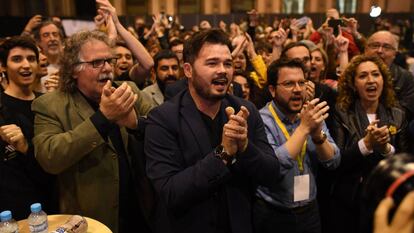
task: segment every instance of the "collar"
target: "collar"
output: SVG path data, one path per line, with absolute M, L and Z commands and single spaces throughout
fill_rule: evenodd
M 292 123 L 289 119 L 278 107 L 275 103 L 273 99 L 271 103 L 273 108 L 275 109 L 276 113 L 280 119 L 285 125 L 289 125 L 298 123 L 300 120 L 299 116 L 298 118 L 297 116 L 296 118 Z

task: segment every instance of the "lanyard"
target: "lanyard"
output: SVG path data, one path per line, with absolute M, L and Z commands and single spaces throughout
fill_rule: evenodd
M 280 119 L 276 113 L 271 103 L 269 105 L 269 109 L 274 119 L 279 127 L 282 131 L 287 141 L 288 139 L 289 141 L 290 136 L 285 126 Z M 299 156 L 297 156 L 296 160 L 297 160 L 300 172 L 303 173 L 304 170 L 303 163 L 306 151 L 307 144 L 307 140 L 305 140 L 304 144 L 303 144 L 301 152 Z

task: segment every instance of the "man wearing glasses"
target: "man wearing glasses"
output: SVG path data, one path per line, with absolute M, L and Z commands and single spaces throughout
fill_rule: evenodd
M 114 232 L 125 232 L 139 225 L 143 232 L 147 232 L 144 219 L 139 210 L 141 206 L 138 199 L 142 197 L 142 193 L 135 189 L 135 178 L 131 163 L 138 155 L 130 156 L 128 143 L 132 144 L 127 129 L 135 129 L 138 125 L 138 117 L 146 115 L 152 107 L 148 96 L 138 90 L 134 84 L 125 82 L 121 84 L 113 83 L 113 67 L 116 62 L 111 45 L 108 38 L 104 33 L 96 31 L 86 31 L 75 34 L 66 41 L 61 67 L 62 83 L 60 90 L 44 95 L 32 104 L 32 108 L 35 114 L 35 136 L 33 140 L 36 158 L 46 172 L 58 175 L 60 212 L 64 214 L 79 214 L 93 218 L 105 224 Z
M 256 193 L 257 199 L 254 206 L 254 221 L 255 231 L 264 233 L 278 231 L 282 232 L 311 233 L 320 233 L 321 229 L 318 206 L 316 200 L 316 187 L 315 174 L 318 163 L 329 169 L 334 169 L 339 166 L 340 158 L 339 150 L 330 135 L 324 121 L 328 116 L 329 107 L 325 101 L 321 102 L 316 98 L 309 101 L 306 100 L 306 82 L 304 68 L 300 61 L 280 59 L 269 66 L 267 72 L 269 90 L 274 99 L 259 111 L 263 120 L 268 140 L 281 164 L 282 179 L 277 185 L 266 187 L 262 186 L 258 188 Z
M 413 119 L 414 115 L 414 78 L 409 71 L 393 63 L 397 53 L 398 49 L 398 42 L 395 35 L 387 31 L 378 31 L 370 36 L 367 41 L 367 45 L 365 49 L 365 55 L 375 55 L 380 57 L 387 66 L 388 66 L 392 76 L 394 89 L 401 106 L 406 110 L 407 118 L 408 120 Z

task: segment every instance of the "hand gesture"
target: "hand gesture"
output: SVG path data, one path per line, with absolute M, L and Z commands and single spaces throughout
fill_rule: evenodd
M 320 102 L 319 104 L 319 98 L 315 98 L 304 105 L 300 113 L 300 125 L 307 133 L 311 134 L 311 136 L 315 134 L 319 134 L 322 128 L 322 122 L 329 116 L 328 112 L 329 108 L 326 101 Z
M 286 42 L 288 34 L 290 30 L 291 29 L 287 29 L 286 32 L 282 27 L 278 27 L 280 28 L 276 31 L 274 31 L 270 34 L 271 38 L 271 42 L 273 47 L 283 47 L 283 44 Z
M 133 107 L 137 99 L 137 94 L 133 93 L 130 86 L 124 82 L 117 88 L 112 87 L 111 82 L 109 79 L 103 88 L 99 108 L 103 115 L 110 121 L 118 124 L 121 126 L 127 126 L 136 125 L 136 113 L 135 116 L 135 121 L 131 122 L 133 120 L 134 114 L 130 111 L 134 111 Z
M 98 10 L 98 14 L 101 15 L 104 20 L 105 20 L 107 29 L 107 33 L 110 39 L 112 40 L 116 40 L 117 36 L 117 30 L 115 25 L 120 23 L 115 9 L 108 0 L 95 0 L 99 7 Z
M 346 53 L 348 52 L 349 40 L 349 39 L 343 36 L 342 33 L 342 27 L 340 26 L 338 26 L 338 32 L 339 32 L 337 37 L 335 37 L 335 44 L 338 49 L 340 53 Z
M 229 155 L 234 155 L 238 152 L 244 152 L 247 146 L 248 140 L 247 134 L 248 130 L 247 119 L 249 115 L 249 112 L 246 107 L 242 106 L 240 110 L 237 114 L 234 114 L 234 110 L 231 106 L 226 108 L 226 113 L 228 117 L 229 121 L 224 125 L 223 129 L 222 140 L 222 144 L 225 149 Z
M 28 149 L 28 143 L 20 127 L 14 124 L 9 124 L 11 125 L 4 125 L 0 127 L 0 136 L 2 140 L 6 142 L 12 146 L 18 151 L 24 154 L 26 154 L 26 153 Z
M 250 26 L 253 27 L 257 26 L 259 22 L 258 21 L 258 12 L 254 9 L 251 10 L 247 12 L 249 20 Z
M 42 20 L 42 16 L 40 15 L 36 15 L 34 16 L 29 20 L 24 29 L 25 33 L 26 32 L 32 33 L 34 28 L 35 28 L 41 24 Z
M 44 84 L 47 91 L 47 92 L 51 92 L 57 90 L 59 86 L 59 79 L 60 81 L 59 71 L 56 72 L 51 74 L 45 82 Z
M 369 124 L 366 129 L 366 134 L 364 138 L 363 139 L 366 147 L 370 150 L 377 148 L 381 153 L 385 153 L 389 152 L 389 144 L 390 138 L 389 131 L 387 126 L 377 127 L 377 125 L 379 122 L 378 118 Z
M 342 19 L 349 30 L 350 30 L 351 34 L 355 34 L 358 33 L 358 22 L 355 18 L 351 17 L 353 18 L 347 18 L 343 17 Z
M 106 17 L 111 16 L 111 19 L 115 25 L 116 24 L 119 23 L 119 19 L 116 10 L 109 1 L 110 0 L 96 0 L 96 4 L 97 3 L 99 7 L 98 9 L 98 13 L 101 14 L 101 13 Z
M 315 96 L 315 83 L 309 80 L 306 83 L 306 100 L 309 101 L 313 100 Z

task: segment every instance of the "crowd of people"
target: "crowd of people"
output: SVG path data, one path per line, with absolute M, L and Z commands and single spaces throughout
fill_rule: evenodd
M 114 232 L 154 232 L 259 233 L 273 232 L 292 233 L 370 232 L 380 233 L 413 232 L 414 226 L 414 148 L 411 142 L 414 136 L 414 78 L 411 68 L 412 29 L 409 23 L 394 25 L 385 20 L 377 20 L 377 30 L 369 36 L 359 32 L 358 19 L 341 17 L 336 9 L 327 9 L 325 22 L 316 29 L 309 17 L 276 19 L 271 26 L 264 24 L 255 10 L 248 11 L 246 21 L 228 26 L 222 22 L 214 29 L 207 20 L 186 31 L 176 19 L 171 19 L 162 14 L 154 15 L 152 26 L 147 26 L 143 18 L 137 17 L 134 25 L 124 27 L 109 0 L 97 0 L 96 30 L 81 31 L 67 37 L 58 17 L 47 19 L 39 15 L 31 17 L 22 34 L 0 40 L 0 133 L 1 141 L 0 180 L 0 210 L 11 210 L 16 220 L 28 218 L 31 203 L 40 202 L 47 214 L 78 214 L 99 220 Z

